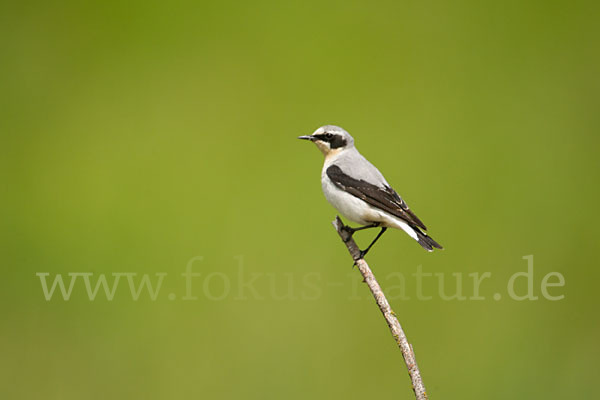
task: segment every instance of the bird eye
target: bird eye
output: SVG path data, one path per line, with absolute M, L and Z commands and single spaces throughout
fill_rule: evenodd
M 324 136 L 328 139 L 331 139 L 333 136 L 333 134 L 329 133 L 328 133 Z

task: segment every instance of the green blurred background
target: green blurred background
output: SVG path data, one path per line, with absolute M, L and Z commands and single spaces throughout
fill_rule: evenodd
M 598 359 L 600 355 L 597 289 L 599 101 L 598 7 L 591 2 L 552 1 L 364 2 L 355 1 L 241 2 L 23 2 L 2 2 L 0 16 L 0 122 L 2 254 L 0 349 L 0 392 L 5 399 L 148 399 L 183 398 L 248 399 L 413 398 L 406 368 L 382 318 L 331 224 L 336 212 L 324 201 L 319 182 L 322 156 L 313 145 L 295 139 L 327 123 L 343 126 L 354 136 L 360 151 L 377 165 L 446 250 L 428 254 L 402 232 L 388 232 L 368 257 L 415 349 L 431 399 L 533 399 L 597 398 Z M 167 274 L 155 301 L 144 292 L 134 302 L 123 279 L 112 302 L 101 293 L 91 302 L 80 279 L 70 298 L 45 300 L 37 272 L 66 275 L 71 272 L 110 273 Z M 484 300 L 442 300 L 435 277 L 425 279 L 424 291 L 432 300 L 417 300 L 413 274 L 419 266 L 427 273 L 445 273 L 446 293 L 453 293 L 453 273 L 462 273 L 464 294 L 472 296 L 470 273 L 492 273 L 480 288 Z M 510 275 L 527 269 L 526 255 L 534 255 L 534 301 L 514 301 L 506 294 Z M 565 295 L 561 301 L 542 298 L 539 282 L 549 271 L 563 274 L 566 286 L 550 288 L 550 295 Z M 194 263 L 193 300 L 184 300 L 186 263 L 198 255 L 204 258 Z M 398 294 L 398 271 L 406 277 L 406 299 Z M 356 234 L 363 247 L 376 232 Z M 525 279 L 519 279 L 516 292 L 526 292 Z

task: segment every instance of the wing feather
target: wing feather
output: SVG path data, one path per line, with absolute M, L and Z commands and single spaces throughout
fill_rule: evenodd
M 409 223 L 425 230 L 426 228 L 422 221 L 412 212 L 401 197 L 389 186 L 381 187 L 362 180 L 355 179 L 344 173 L 339 166 L 333 165 L 326 169 L 327 176 L 337 187 L 347 192 L 373 206 L 391 214 Z

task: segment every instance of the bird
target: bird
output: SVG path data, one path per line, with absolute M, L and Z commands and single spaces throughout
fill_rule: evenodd
M 343 128 L 333 125 L 326 125 L 319 128 L 310 135 L 299 136 L 298 139 L 312 141 L 325 156 L 321 177 L 321 183 L 323 192 L 329 203 L 347 219 L 360 225 L 357 229 L 344 225 L 344 229 L 352 235 L 359 230 L 380 227 L 379 233 L 366 249 L 360 251 L 360 259 L 364 257 L 381 236 L 386 232 L 387 228 L 399 229 L 405 232 L 426 250 L 430 252 L 434 250 L 444 248 L 425 232 L 427 228 L 392 187 L 388 183 L 380 171 L 356 149 L 353 137 Z

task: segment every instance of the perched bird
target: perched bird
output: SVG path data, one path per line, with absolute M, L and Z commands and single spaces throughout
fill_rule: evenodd
M 346 218 L 363 226 L 358 228 L 344 227 L 352 234 L 356 231 L 369 228 L 380 227 L 381 231 L 367 248 L 360 253 L 363 258 L 388 227 L 403 230 L 426 250 L 433 252 L 433 248 L 442 249 L 441 245 L 425 233 L 426 228 L 422 221 L 412 212 L 404 201 L 388 183 L 379 170 L 358 152 L 354 145 L 354 140 L 350 134 L 340 127 L 331 125 L 326 125 L 317 129 L 312 135 L 300 136 L 299 139 L 312 141 L 325 156 L 321 177 L 322 189 L 327 200 Z

